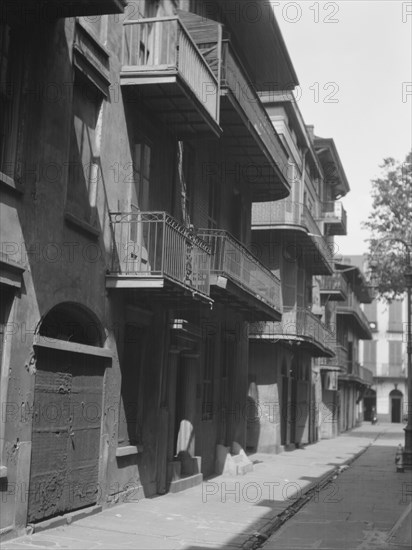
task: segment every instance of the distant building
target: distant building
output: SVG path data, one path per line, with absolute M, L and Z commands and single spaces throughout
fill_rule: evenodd
M 280 321 L 282 314 L 281 280 L 253 252 L 251 233 L 251 204 L 281 199 L 289 195 L 288 155 L 257 94 L 271 81 L 292 90 L 298 82 L 275 17 L 252 21 L 235 15 L 226 1 L 150 0 L 128 3 L 122 0 L 18 1 L 1 3 L 1 68 L 0 169 L 2 254 L 0 258 L 1 324 L 0 460 L 1 532 L 23 533 L 26 526 L 85 507 L 102 506 L 122 498 L 149 496 L 190 487 L 219 470 L 246 446 L 248 378 L 248 322 Z
M 335 269 L 333 251 L 333 236 L 346 234 L 346 213 L 341 202 L 337 200 L 350 190 L 333 141 L 315 136 L 311 126 L 306 126 L 297 104 L 290 94 L 269 94 L 261 96 L 274 126 L 281 137 L 289 159 L 289 170 L 292 186 L 290 197 L 276 202 L 253 203 L 252 216 L 253 240 L 269 267 L 280 276 L 282 283 L 283 311 L 281 322 L 260 323 L 251 326 L 249 373 L 251 387 L 249 397 L 260 406 L 261 416 L 259 425 L 252 426 L 248 433 L 247 447 L 268 453 L 285 447 L 302 445 L 316 441 L 337 422 L 337 373 L 339 369 L 335 361 L 336 348 L 335 311 L 321 298 L 320 281 L 333 280 Z M 273 404 L 270 412 L 266 404 Z
M 364 401 L 364 420 L 370 420 L 372 408 L 376 410 L 378 421 L 400 423 L 407 410 L 407 303 L 406 298 L 400 298 L 389 303 L 383 300 L 375 299 L 369 304 L 365 304 L 364 309 L 374 339 L 362 342 L 361 355 L 364 366 L 373 371 L 373 387 L 366 393 Z M 359 264 L 367 260 L 362 256 L 352 256 L 353 261 Z

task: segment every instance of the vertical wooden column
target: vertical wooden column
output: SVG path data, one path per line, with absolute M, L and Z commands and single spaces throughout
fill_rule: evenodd
M 182 370 L 181 383 L 184 383 L 184 393 L 182 397 L 185 400 L 182 408 L 183 416 L 180 420 L 180 424 L 177 443 L 177 454 L 182 453 L 190 455 L 190 457 L 194 457 L 195 453 L 195 433 L 194 429 L 196 414 L 196 391 L 198 354 L 183 354 L 180 367 Z
M 177 370 L 180 359 L 180 354 L 178 350 L 170 350 L 168 358 L 168 374 L 167 397 L 167 405 L 169 414 L 168 421 L 167 448 L 167 457 L 168 461 L 172 461 L 175 455 L 175 427 L 176 405 L 176 388 Z

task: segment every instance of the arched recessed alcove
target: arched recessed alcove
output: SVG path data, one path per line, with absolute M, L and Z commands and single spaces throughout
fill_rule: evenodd
M 39 335 L 45 338 L 58 340 L 62 340 L 68 342 L 88 345 L 98 347 L 102 347 L 103 341 L 103 331 L 101 323 L 92 312 L 85 307 L 79 304 L 70 302 L 64 302 L 53 307 L 45 316 L 40 324 Z

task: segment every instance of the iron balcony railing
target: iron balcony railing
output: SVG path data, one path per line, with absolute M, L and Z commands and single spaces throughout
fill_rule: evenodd
M 308 232 L 319 253 L 323 256 L 332 269 L 333 263 L 333 254 L 328 244 L 322 235 L 319 227 L 307 206 L 304 204 L 293 201 L 289 199 L 285 199 L 274 202 L 253 203 L 252 208 L 252 226 L 257 229 L 261 227 L 291 226 L 301 226 Z
M 241 62 L 237 56 L 229 41 L 223 39 L 222 47 L 221 87 L 223 94 L 225 89 L 229 89 L 243 111 L 250 127 L 254 130 L 269 154 L 276 164 L 280 166 L 284 173 L 288 167 L 288 157 L 269 117 Z
M 363 332 L 367 335 L 367 339 L 372 339 L 372 334 L 369 321 L 366 315 L 362 309 L 358 300 L 353 292 L 349 292 L 345 301 L 339 303 L 337 309 L 337 313 L 352 313 L 357 317 L 358 321 L 362 328 Z
M 321 276 L 319 286 L 321 292 L 333 291 L 342 293 L 342 295 L 347 296 L 348 290 L 348 284 L 341 273 L 337 272 L 330 276 Z
M 347 213 L 343 205 L 340 201 L 328 201 L 322 203 L 321 208 L 321 214 L 320 219 L 327 223 L 334 223 L 339 222 L 345 229 L 347 226 Z
M 251 324 L 249 333 L 252 338 L 285 339 L 297 337 L 310 341 L 327 349 L 333 351 L 336 341 L 336 336 L 328 327 L 321 322 L 319 318 L 306 308 L 299 308 L 283 307 L 282 320 L 278 322 L 255 323 Z
M 212 253 L 211 274 L 227 276 L 229 278 L 249 293 L 278 311 L 282 310 L 281 286 L 280 279 L 275 275 L 266 267 L 243 245 L 227 232 L 225 230 L 205 229 L 198 230 L 198 236 L 206 242 L 210 246 Z
M 391 377 L 406 378 L 406 369 L 400 364 L 397 365 L 384 363 L 377 367 L 376 372 L 376 377 Z
M 219 82 L 194 41 L 178 16 L 157 18 L 147 18 L 139 20 L 125 20 L 123 30 L 122 73 L 155 73 L 160 77 L 165 76 L 169 73 L 173 74 L 178 73 L 215 121 L 219 121 Z
M 114 212 L 110 213 L 113 241 L 110 275 L 116 275 L 126 277 L 147 279 L 154 278 L 166 278 L 182 286 L 208 296 L 210 292 L 210 262 L 211 258 L 209 246 L 191 231 L 165 212 L 137 212 Z

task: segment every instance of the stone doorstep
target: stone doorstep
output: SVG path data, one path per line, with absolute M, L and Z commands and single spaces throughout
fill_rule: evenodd
M 215 471 L 217 475 L 232 476 L 244 475 L 253 471 L 254 468 L 253 463 L 246 454 L 241 446 L 234 442 L 232 448 L 218 444 L 216 450 Z
M 199 473 L 193 475 L 183 476 L 179 479 L 171 481 L 168 491 L 170 493 L 177 493 L 196 486 L 201 484 L 203 481 L 203 474 Z

